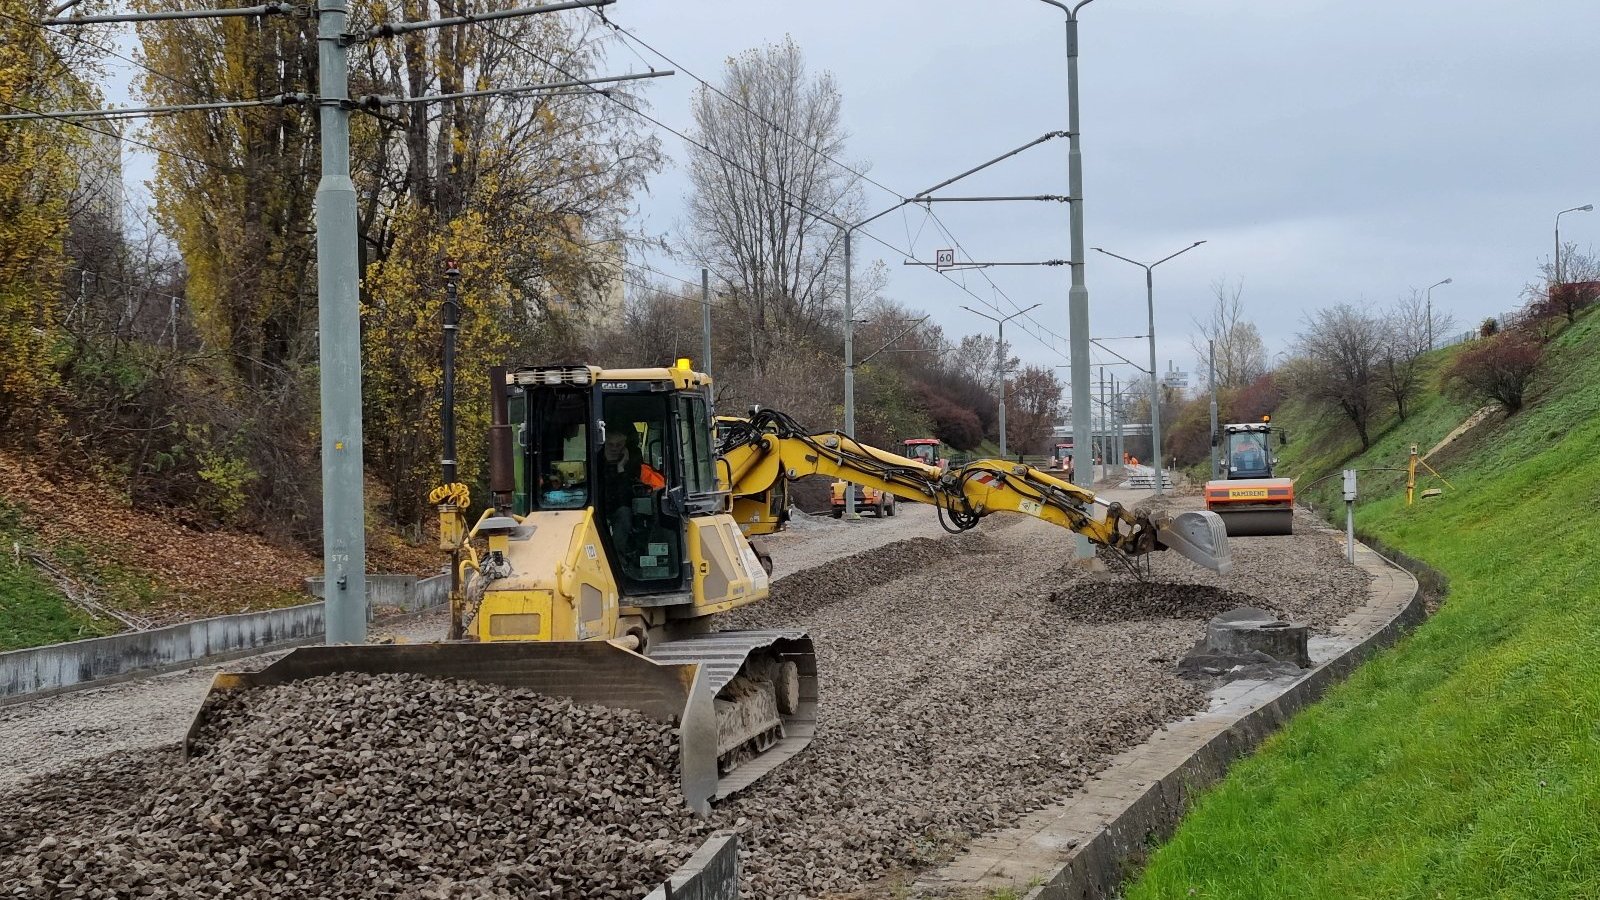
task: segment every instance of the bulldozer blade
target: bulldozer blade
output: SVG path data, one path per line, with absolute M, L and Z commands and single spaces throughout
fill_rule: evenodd
M 1231 573 L 1231 554 L 1226 527 L 1218 514 L 1208 511 L 1186 511 L 1169 518 L 1163 517 L 1157 521 L 1157 543 L 1204 567 L 1223 575 Z
M 678 725 L 681 790 L 690 809 L 705 816 L 718 792 L 717 724 L 709 669 L 698 663 L 661 663 L 603 641 L 562 642 L 446 643 L 403 645 L 316 646 L 297 649 L 257 673 L 219 673 L 190 726 L 182 748 L 190 756 L 215 704 L 230 692 L 287 683 L 336 673 L 405 674 L 468 680 L 533 690 L 579 703 L 636 710 L 654 719 Z

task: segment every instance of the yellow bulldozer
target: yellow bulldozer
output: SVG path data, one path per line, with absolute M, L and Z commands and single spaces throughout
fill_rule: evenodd
M 491 369 L 490 507 L 468 528 L 465 488 L 449 484 L 438 490 L 442 544 L 458 561 L 459 589 L 452 593 L 449 640 L 431 644 L 304 648 L 257 673 L 219 675 L 191 730 L 191 739 L 204 725 L 211 702 L 230 691 L 338 672 L 415 673 L 527 687 L 580 702 L 634 709 L 677 725 L 679 736 L 681 788 L 689 807 L 701 812 L 775 768 L 810 743 L 817 723 L 820 674 L 811 637 L 800 629 L 717 631 L 717 616 L 768 597 L 768 575 L 730 509 L 741 499 L 809 474 L 845 478 L 907 501 L 935 505 L 948 531 L 962 531 L 997 511 L 1029 515 L 1070 530 L 1128 560 L 1166 548 L 1222 573 L 1231 566 L 1226 533 L 1214 513 L 1187 512 L 1171 517 L 1135 511 L 1028 466 L 987 459 L 947 470 L 859 443 L 841 432 L 813 434 L 779 411 L 763 410 L 727 424 L 719 448 L 706 398 L 710 379 L 681 360 L 673 367 L 619 369 L 578 365 Z

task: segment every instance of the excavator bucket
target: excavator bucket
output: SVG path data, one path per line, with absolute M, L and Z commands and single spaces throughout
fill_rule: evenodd
M 718 724 L 728 703 L 718 697 L 728 663 L 737 671 L 741 660 L 655 660 L 601 641 L 550 642 L 445 643 L 401 645 L 316 646 L 297 649 L 259 672 L 218 674 L 185 736 L 184 751 L 188 756 L 217 704 L 229 693 L 340 673 L 407 674 L 472 681 L 528 689 L 580 703 L 635 710 L 658 720 L 675 724 L 679 732 L 680 786 L 687 805 L 698 814 L 708 814 L 711 802 L 735 791 L 776 765 L 761 754 L 750 765 L 737 767 L 722 778 L 729 757 Z M 811 640 L 798 633 L 764 632 L 767 641 L 757 649 L 776 659 L 793 662 L 799 675 L 793 714 L 782 717 L 784 727 L 763 735 L 763 747 L 786 759 L 810 742 L 815 723 L 816 669 Z M 760 642 L 751 632 L 733 632 L 747 637 L 727 645 L 734 652 Z
M 1156 519 L 1158 543 L 1201 566 L 1223 575 L 1231 573 L 1231 554 L 1226 526 L 1216 513 L 1208 511 L 1186 511 L 1170 517 L 1162 516 Z

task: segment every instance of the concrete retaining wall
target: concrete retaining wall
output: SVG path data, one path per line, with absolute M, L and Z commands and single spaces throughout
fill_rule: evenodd
M 325 624 L 322 600 L 297 606 L 204 619 L 147 630 L 0 653 L 0 705 L 75 688 L 315 642 L 324 635 Z M 387 607 L 415 613 L 448 602 L 449 582 L 445 574 L 420 580 L 412 576 L 368 576 L 369 609 Z
M 738 900 L 740 876 L 737 832 L 721 831 L 715 833 L 663 885 L 650 893 L 644 900 Z
M 410 575 L 378 575 L 368 574 L 366 578 L 366 592 L 370 609 L 395 609 L 407 612 L 417 612 L 443 605 L 448 599 L 450 585 L 448 574 L 442 574 L 426 578 L 420 578 Z M 304 579 L 304 589 L 311 595 L 320 598 L 324 597 L 324 579 L 318 577 Z

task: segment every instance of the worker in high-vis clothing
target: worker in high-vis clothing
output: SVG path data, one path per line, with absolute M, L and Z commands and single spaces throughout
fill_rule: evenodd
M 664 489 L 666 482 L 662 474 L 645 462 L 638 441 L 638 431 L 632 427 L 624 427 L 607 432 L 603 448 L 601 474 L 601 488 L 604 511 L 612 533 L 613 541 L 620 546 L 628 544 L 634 534 L 636 521 L 635 499 L 655 489 Z

